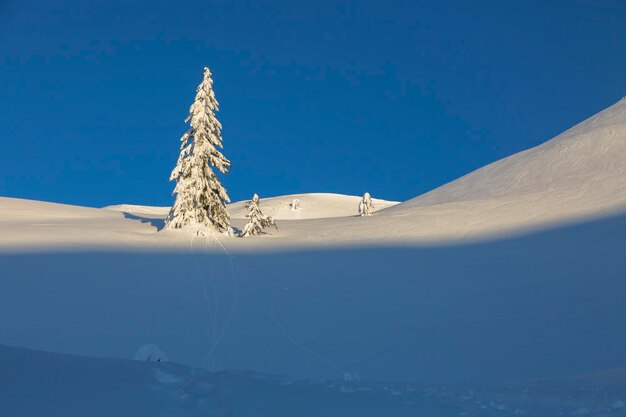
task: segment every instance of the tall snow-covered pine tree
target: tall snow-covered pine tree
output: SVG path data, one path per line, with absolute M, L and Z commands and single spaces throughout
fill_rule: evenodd
M 373 213 L 374 209 L 374 207 L 372 199 L 369 193 L 367 192 L 365 193 L 364 193 L 363 197 L 359 204 L 358 209 L 358 214 L 361 216 L 369 216 Z
M 205 67 L 202 81 L 196 90 L 195 102 L 190 107 L 189 114 L 185 121 L 191 126 L 181 138 L 180 154 L 177 163 L 170 176 L 170 181 L 177 181 L 173 194 L 176 198 L 166 220 L 166 225 L 171 228 L 183 228 L 187 226 L 201 226 L 210 227 L 218 231 L 226 231 L 230 226 L 230 218 L 225 205 L 230 201 L 226 191 L 213 171 L 212 167 L 216 168 L 222 173 L 227 173 L 232 163 L 217 149 L 222 147 L 221 125 L 215 115 L 219 105 L 215 97 L 212 86 L 213 82 L 209 68 Z
M 259 235 L 261 234 L 263 229 L 272 226 L 277 227 L 272 217 L 263 215 L 259 207 L 260 199 L 258 195 L 254 193 L 252 200 L 249 201 L 246 206 L 249 212 L 245 215 L 249 220 L 243 230 L 242 237 L 247 237 Z

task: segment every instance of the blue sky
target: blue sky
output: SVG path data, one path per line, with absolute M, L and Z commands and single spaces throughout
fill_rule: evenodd
M 623 0 L 511 1 L 256 1 L 147 2 L 133 1 L 4 1 L 0 2 L 0 195 L 94 206 L 121 203 L 170 205 L 173 185 L 167 181 L 178 154 L 179 138 L 186 128 L 183 122 L 205 65 L 212 68 L 223 127 L 224 153 L 234 164 L 231 174 L 222 178 L 233 200 L 247 199 L 255 192 L 263 196 L 305 192 L 370 193 L 376 197 L 405 201 L 493 161 L 538 144 L 626 96 L 626 4 Z

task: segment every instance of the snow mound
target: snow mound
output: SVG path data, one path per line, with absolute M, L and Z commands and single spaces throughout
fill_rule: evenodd
M 165 218 L 169 212 L 170 208 L 171 207 L 148 206 L 128 204 L 121 204 L 117 205 L 114 205 L 103 207 L 103 209 L 108 210 L 121 212 L 142 215 L 148 215 L 161 218 Z
M 466 207 L 472 216 L 472 211 L 496 210 L 508 217 L 508 221 L 545 220 L 583 216 L 601 212 L 611 212 L 626 208 L 626 98 L 612 106 L 537 147 L 513 155 L 493 163 L 432 191 L 387 210 L 389 214 L 402 214 L 415 213 L 428 208 L 448 209 L 455 207 Z
M 155 229 L 138 221 L 131 220 L 124 214 L 108 210 L 29 200 L 4 197 L 0 197 L 0 249 L 13 250 L 36 247 L 59 248 L 63 247 L 88 245 L 96 247 L 111 246 L 112 242 L 116 244 L 136 244 L 140 242 L 146 243 L 144 238 L 146 234 L 154 233 Z
M 271 216 L 276 220 L 289 220 L 343 217 L 356 216 L 358 213 L 358 207 L 361 197 L 329 193 L 309 193 L 307 194 L 297 194 L 266 198 L 261 197 L 261 209 L 265 215 Z M 247 200 L 229 204 L 229 211 L 233 219 L 244 219 L 247 212 L 245 207 Z M 377 199 L 373 199 L 375 210 L 387 208 L 397 204 L 396 202 Z M 294 200 L 299 200 L 299 207 L 293 210 L 292 203 Z
M 310 193 L 306 194 L 297 194 L 265 198 L 261 197 L 261 209 L 265 215 L 269 215 L 278 220 L 288 220 L 344 217 L 357 215 L 358 205 L 362 197 L 329 193 Z M 141 215 L 150 216 L 156 218 L 165 218 L 169 211 L 169 207 L 159 207 L 125 204 L 106 206 L 103 209 Z M 245 206 L 249 200 L 243 200 L 228 205 L 229 213 L 233 219 L 244 219 L 247 212 Z M 373 199 L 376 211 L 398 204 L 398 202 L 389 201 L 378 199 Z M 299 207 L 295 210 L 290 206 L 294 200 L 299 200 Z
M 167 362 L 167 356 L 157 345 L 151 344 L 147 344 L 140 347 L 136 352 L 134 359 L 139 361 L 152 362 Z

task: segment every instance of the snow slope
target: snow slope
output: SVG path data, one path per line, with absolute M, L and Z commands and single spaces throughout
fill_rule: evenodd
M 143 218 L 130 216 L 107 210 L 28 200 L 0 197 L 0 248 L 6 250 L 18 250 L 25 248 L 33 249 L 74 247 L 88 245 L 92 247 L 124 247 L 142 245 L 149 245 L 150 235 L 154 236 L 155 228 L 142 223 Z
M 255 240 L 230 240 L 225 243 L 232 248 L 257 249 L 358 244 L 362 245 L 393 244 L 444 244 L 461 241 L 473 241 L 503 237 L 590 220 L 626 212 L 626 99 L 621 101 L 542 145 L 498 161 L 428 193 L 403 203 L 374 201 L 381 210 L 367 218 L 353 217 L 358 197 L 324 194 L 292 195 L 261 200 L 263 210 L 278 220 L 279 231 L 268 231 L 273 243 L 264 242 L 262 246 Z M 140 232 L 148 234 L 157 230 L 168 209 L 125 206 L 115 208 L 126 212 L 128 220 L 142 221 L 152 227 Z M 244 201 L 230 205 L 235 227 L 244 227 Z M 298 197 L 302 203 L 301 210 L 291 211 L 289 202 Z M 20 230 L 19 235 L 25 238 L 36 230 L 30 228 Z M 34 240 L 46 241 L 45 231 L 38 231 Z M 175 240 L 160 239 L 159 244 L 177 245 Z M 22 244 L 18 239 L 10 241 L 9 247 Z M 303 221 L 285 222 L 290 219 Z
M 493 163 L 448 184 L 406 202 L 384 209 L 367 219 L 352 218 L 342 220 L 341 225 L 321 219 L 302 224 L 284 224 L 279 234 L 293 240 L 305 240 L 310 243 L 339 242 L 346 244 L 357 240 L 362 244 L 386 242 L 395 243 L 443 244 L 463 240 L 480 240 L 511 236 L 626 212 L 626 99 L 614 105 L 541 145 Z
M 133 247 L 139 250 L 178 247 L 187 248 L 189 244 L 189 236 L 184 232 L 176 234 L 168 233 L 155 234 L 163 227 L 169 208 L 125 204 L 110 206 L 99 209 L 19 199 L 0 197 L 0 249 L 11 251 L 44 248 L 58 250 L 64 248 L 106 248 Z M 342 216 L 355 216 L 360 197 L 335 194 L 314 193 L 291 195 L 262 199 L 261 206 L 264 213 L 271 215 L 280 220 L 278 232 L 274 230 L 270 231 L 273 237 L 284 237 L 285 241 L 282 246 L 290 246 L 294 243 L 289 235 L 282 235 L 280 231 L 286 220 L 326 219 L 331 221 L 328 227 L 337 228 L 332 222 L 340 221 Z M 245 201 L 233 203 L 229 206 L 234 226 L 241 228 L 247 223 Z M 398 203 L 374 199 L 376 210 L 388 207 Z M 256 246 L 254 240 L 240 239 L 229 243 Z M 301 207 L 293 212 L 289 205 L 295 198 L 299 199 Z M 298 245 L 307 244 L 306 238 Z
M 626 99 L 621 101 L 542 145 L 498 161 L 428 193 L 400 204 L 375 199 L 375 204 L 380 210 L 369 218 L 354 217 L 359 197 L 330 194 L 303 194 L 262 199 L 262 210 L 278 219 L 278 231 L 268 231 L 272 243 L 259 244 L 258 239 L 232 239 L 224 242 L 229 248 L 262 249 L 357 244 L 361 245 L 394 244 L 436 244 L 504 237 L 626 212 Z M 45 246 L 110 246 L 167 247 L 188 245 L 188 237 L 176 238 L 166 233 L 157 237 L 154 233 L 162 227 L 167 208 L 125 205 L 113 206 L 101 210 L 0 198 L 0 226 L 5 232 L 0 241 L 0 247 L 11 249 Z M 245 225 L 245 201 L 229 205 L 235 228 Z M 295 197 L 301 201 L 301 209 L 292 211 L 289 205 Z
M 340 417 L 355 416 L 414 416 L 419 410 L 433 406 L 434 401 L 426 399 L 422 392 L 406 392 L 406 386 L 398 387 L 397 392 L 404 395 L 393 395 L 386 385 L 356 384 L 337 382 L 301 382 L 282 377 L 242 372 L 211 373 L 204 370 L 185 367 L 170 363 L 150 363 L 117 359 L 100 359 L 57 354 L 0 346 L 0 415 L 10 417 L 98 417 L 135 417 L 142 416 L 157 417 L 230 416 L 234 417 L 263 416 L 271 417 L 316 416 Z M 421 403 L 407 402 L 408 398 L 419 398 Z
M 456 212 L 462 210 L 465 214 L 463 221 L 468 227 L 509 227 L 515 225 L 545 224 L 609 213 L 622 212 L 626 207 L 626 98 L 543 144 L 493 163 L 439 188 L 389 209 L 383 214 L 393 216 L 429 214 L 434 208 L 448 220 L 455 222 Z
M 362 197 L 337 194 L 323 193 L 311 193 L 309 194 L 298 194 L 266 198 L 261 198 L 261 208 L 264 214 L 272 216 L 276 220 L 287 220 L 310 219 L 357 216 L 357 208 Z M 247 212 L 245 208 L 246 200 L 229 205 L 229 210 L 233 219 L 244 219 Z M 377 199 L 373 199 L 376 211 L 382 209 L 393 206 L 398 203 Z M 300 204 L 298 209 L 292 211 L 291 204 L 294 199 L 298 199 Z
M 276 220 L 310 219 L 355 216 L 361 197 L 328 193 L 310 193 L 306 194 L 297 194 L 265 198 L 261 198 L 261 208 L 264 214 L 272 216 Z M 169 207 L 156 207 L 124 204 L 108 206 L 104 209 L 163 218 L 169 213 Z M 247 200 L 237 202 L 227 205 L 232 219 L 245 219 Z M 399 203 L 377 199 L 373 199 L 376 210 L 387 208 Z M 295 198 L 299 201 L 300 207 L 292 211 L 291 204 Z
M 624 366 L 626 315 L 624 272 L 626 268 L 626 215 L 489 242 L 431 246 L 391 245 L 373 247 L 315 248 L 263 251 L 240 251 L 221 246 L 227 241 L 193 237 L 185 250 L 84 249 L 11 253 L 0 254 L 0 317 L 0 341 L 5 344 L 90 356 L 133 358 L 139 346 L 156 343 L 174 362 L 216 370 L 239 369 L 286 375 L 295 378 L 340 379 L 345 372 L 355 373 L 367 380 L 404 381 L 431 383 L 481 382 L 562 376 Z
M 97 416 L 136 417 L 141 416 L 160 417 L 194 416 L 269 417 L 318 416 L 331 417 L 401 417 L 432 415 L 464 415 L 469 417 L 489 415 L 510 416 L 525 414 L 550 417 L 564 411 L 573 414 L 608 413 L 622 416 L 624 409 L 622 398 L 626 398 L 626 381 L 622 374 L 607 385 L 604 378 L 577 380 L 570 379 L 537 383 L 485 389 L 478 387 L 382 383 L 353 380 L 318 381 L 298 381 L 283 377 L 247 372 L 226 372 L 214 373 L 169 363 L 152 363 L 115 359 L 100 359 L 57 354 L 0 346 L 0 415 L 16 417 L 46 417 L 53 416 L 74 417 Z

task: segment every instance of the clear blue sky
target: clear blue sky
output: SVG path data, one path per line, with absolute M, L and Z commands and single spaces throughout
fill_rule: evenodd
M 504 1 L 264 1 L 30 1 L 0 0 L 0 195 L 95 206 L 126 202 L 156 205 L 170 205 L 173 185 L 166 180 L 176 160 L 185 118 L 204 66 L 212 68 L 223 127 L 224 153 L 233 163 L 232 173 L 222 179 L 233 200 L 248 198 L 254 192 L 264 196 L 303 192 L 372 193 L 375 197 L 405 200 L 443 184 L 485 164 L 540 143 L 626 96 L 626 0 Z

